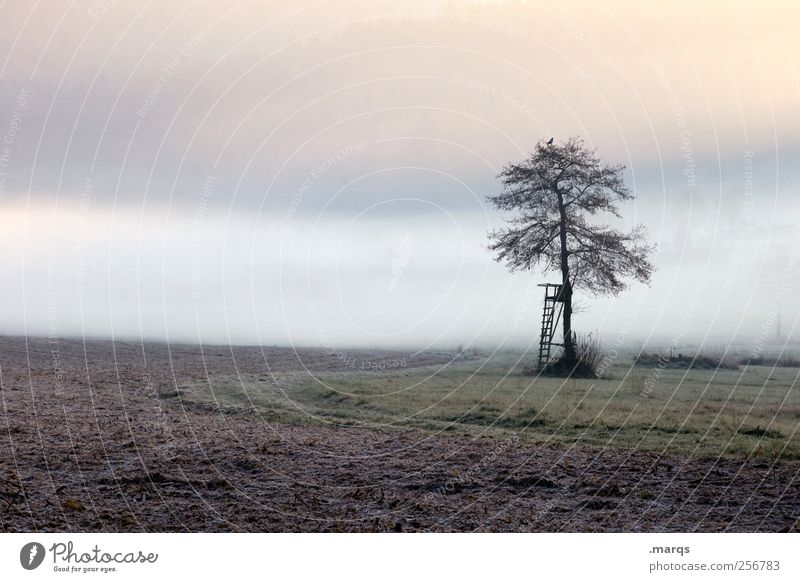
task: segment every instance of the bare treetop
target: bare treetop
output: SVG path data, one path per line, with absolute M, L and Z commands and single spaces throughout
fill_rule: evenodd
M 565 228 L 566 239 L 564 249 L 569 265 L 571 287 L 583 288 L 595 294 L 616 294 L 626 287 L 623 279 L 631 277 L 645 283 L 649 283 L 653 268 L 647 257 L 654 247 L 647 244 L 645 229 L 640 225 L 627 234 L 588 218 L 604 211 L 620 218 L 618 203 L 632 199 L 633 195 L 624 183 L 624 166 L 604 164 L 593 150 L 587 149 L 579 137 L 571 137 L 564 145 L 539 143 L 532 155 L 521 163 L 507 165 L 500 174 L 504 187 L 501 193 L 489 197 L 489 201 L 499 209 L 515 213 L 508 220 L 509 226 L 492 232 L 490 249 L 496 253 L 496 260 L 506 263 L 512 271 L 525 270 L 540 264 L 545 270 L 560 270 L 562 266 L 562 224 Z

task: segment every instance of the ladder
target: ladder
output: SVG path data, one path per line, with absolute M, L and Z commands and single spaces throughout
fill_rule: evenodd
M 547 283 L 537 285 L 545 288 L 545 292 L 544 305 L 541 324 L 541 330 L 538 359 L 538 365 L 539 369 L 545 368 L 550 359 L 552 345 L 560 345 L 553 342 L 556 326 L 560 319 L 563 308 L 563 304 L 561 295 L 562 285 L 560 284 Z M 561 304 L 557 307 L 557 303 Z

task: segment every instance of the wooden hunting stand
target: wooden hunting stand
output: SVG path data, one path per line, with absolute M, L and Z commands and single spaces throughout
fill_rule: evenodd
M 545 288 L 545 294 L 541 330 L 538 364 L 539 369 L 545 368 L 550 359 L 552 346 L 561 346 L 562 344 L 553 342 L 556 327 L 560 319 L 563 309 L 562 284 L 545 283 L 537 286 Z

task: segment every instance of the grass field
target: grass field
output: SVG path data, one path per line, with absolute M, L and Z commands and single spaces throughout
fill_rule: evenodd
M 521 370 L 531 360 L 512 353 L 469 359 L 438 351 L 416 354 L 370 350 L 347 352 L 348 359 L 320 348 L 202 346 L 72 340 L 53 344 L 49 338 L 0 338 L 0 433 L 0 531 L 32 532 L 171 531 L 507 531 L 661 531 L 799 531 L 797 424 L 800 408 L 793 386 L 798 369 L 696 370 L 615 367 L 605 380 L 564 382 L 525 376 Z M 54 381 L 53 345 L 60 356 Z
M 599 380 L 566 380 L 524 376 L 519 354 L 505 353 L 491 357 L 455 362 L 449 365 L 376 371 L 329 372 L 316 374 L 289 372 L 274 375 L 214 375 L 209 381 L 182 385 L 177 394 L 185 405 L 207 407 L 229 414 L 256 414 L 268 421 L 290 424 L 324 424 L 419 428 L 435 431 L 468 431 L 502 435 L 511 433 L 535 441 L 634 449 L 692 457 L 719 457 L 800 460 L 800 392 L 796 389 L 799 369 L 756 366 L 734 370 L 683 370 L 615 365 Z

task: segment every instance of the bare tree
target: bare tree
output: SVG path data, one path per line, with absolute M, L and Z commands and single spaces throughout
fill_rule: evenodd
M 615 295 L 627 287 L 623 280 L 630 277 L 648 284 L 654 268 L 648 257 L 655 247 L 647 244 L 644 226 L 637 226 L 627 235 L 592 217 L 605 213 L 620 217 L 617 204 L 634 198 L 623 179 L 624 166 L 603 164 L 593 150 L 587 149 L 580 137 L 572 137 L 563 145 L 539 142 L 533 154 L 523 162 L 506 166 L 499 175 L 503 183 L 503 192 L 487 198 L 496 208 L 514 213 L 508 220 L 508 226 L 491 232 L 489 249 L 494 252 L 497 262 L 505 262 L 512 271 L 529 269 L 538 265 L 547 270 L 561 271 L 563 311 L 564 363 L 571 366 L 577 363 L 572 331 L 573 289 L 582 288 L 595 295 Z

